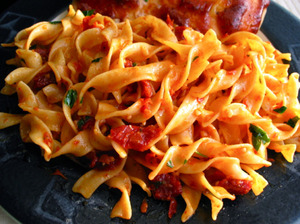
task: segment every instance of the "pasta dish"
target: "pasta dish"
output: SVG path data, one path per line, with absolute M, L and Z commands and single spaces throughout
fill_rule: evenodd
M 1 129 L 18 124 L 23 142 L 32 142 L 40 147 L 45 161 L 66 155 L 89 168 L 77 181 L 72 190 L 88 199 L 102 183 L 122 191 L 122 196 L 111 211 L 111 217 L 131 218 L 132 213 L 130 195 L 133 182 L 142 188 L 149 197 L 170 202 L 168 216 L 172 217 L 176 212 L 177 198 L 182 196 L 187 206 L 181 217 L 182 222 L 187 221 L 195 212 L 203 195 L 211 201 L 212 220 L 216 220 L 223 206 L 223 199 L 234 200 L 237 195 L 243 195 L 251 191 L 256 195 L 262 193 L 268 182 L 257 170 L 273 165 L 268 158 L 269 149 L 282 154 L 288 162 L 293 162 L 294 153 L 299 150 L 299 104 L 298 99 L 299 77 L 297 73 L 288 74 L 289 65 L 283 62 L 291 60 L 290 54 L 278 52 L 269 42 L 264 42 L 254 33 L 239 31 L 220 39 L 211 28 L 205 34 L 188 27 L 176 33 L 173 25 L 151 15 L 118 22 L 106 16 L 90 11 L 75 10 L 70 5 L 68 13 L 61 21 L 40 22 L 19 32 L 12 43 L 2 45 L 6 47 L 17 47 L 16 57 L 6 63 L 19 66 L 7 75 L 1 93 L 6 95 L 17 94 L 20 108 L 27 113 L 19 115 L 0 112 Z

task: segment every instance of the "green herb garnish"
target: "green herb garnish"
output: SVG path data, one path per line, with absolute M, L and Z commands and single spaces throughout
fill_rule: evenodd
M 198 56 L 196 56 L 194 57 L 192 62 L 193 62 L 200 57 Z
M 51 21 L 48 23 L 53 24 L 61 24 L 63 22 L 59 21 Z
M 197 151 L 195 151 L 196 154 L 202 157 L 207 158 L 209 157 Z
M 252 142 L 253 146 L 257 152 L 259 149 L 262 142 L 264 144 L 270 142 L 270 139 L 265 131 L 258 127 L 252 124 L 250 124 L 249 130 L 252 134 Z
M 69 89 L 71 90 L 68 90 L 67 94 L 64 100 L 64 103 L 71 108 L 73 107 L 75 102 L 76 102 L 77 98 L 77 91 L 73 89 Z
M 134 62 L 132 63 L 132 67 L 134 67 L 138 65 L 136 64 L 138 63 Z
M 143 0 L 146 2 L 148 2 L 148 0 Z
M 93 60 L 92 59 L 92 63 L 99 62 L 102 58 L 103 57 L 98 57 L 100 58 L 97 58 Z
M 95 10 L 93 8 L 92 10 L 83 11 L 81 12 L 85 15 L 83 16 L 89 16 L 93 15 L 93 14 Z
M 287 107 L 286 106 L 282 106 L 282 107 L 274 109 L 273 111 L 274 111 L 281 114 L 285 112 L 287 109 Z
M 292 118 L 287 121 L 286 124 L 287 124 L 293 128 L 294 128 L 296 124 L 299 120 L 300 118 L 297 116 L 296 116 Z
M 171 160 L 170 159 L 167 163 L 167 165 L 168 167 L 173 168 L 174 166 Z
M 188 161 L 189 160 L 185 159 L 183 164 L 185 165 Z
M 85 116 L 85 117 L 80 119 L 77 123 L 78 129 L 81 130 L 84 125 L 85 125 L 88 120 L 90 120 L 91 117 L 89 116 Z

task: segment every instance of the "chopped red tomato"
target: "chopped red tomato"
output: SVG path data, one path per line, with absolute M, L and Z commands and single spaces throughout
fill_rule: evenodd
M 177 205 L 177 201 L 175 200 L 175 196 L 176 197 L 182 193 L 182 186 L 180 181 L 179 176 L 176 175 L 172 173 L 169 173 L 165 174 L 161 174 L 155 177 L 150 185 L 150 188 L 152 192 L 154 198 L 158 200 L 165 200 L 170 201 L 170 202 L 169 210 L 168 215 L 170 219 L 176 212 Z
M 35 76 L 33 80 L 33 89 L 35 90 L 39 90 L 50 84 L 56 83 L 55 74 L 54 76 L 53 72 L 49 72 L 51 73 L 40 73 Z
M 148 125 L 150 126 L 143 127 L 132 125 L 122 125 L 122 126 L 115 128 L 111 129 L 110 133 L 109 138 L 121 145 L 123 148 L 128 149 L 132 149 L 138 151 L 144 151 L 150 148 L 149 147 L 150 142 L 159 136 L 161 132 L 161 129 L 153 125 Z
M 184 26 L 177 26 L 175 29 L 175 34 L 178 40 L 178 41 L 183 40 L 185 39 L 183 33 L 184 30 L 188 28 Z
M 42 46 L 34 45 L 34 49 L 32 49 L 33 51 L 38 53 L 41 56 L 44 63 L 48 61 L 49 51 L 50 51 L 49 48 L 48 48 L 44 46 Z
M 168 213 L 168 217 L 171 218 L 172 218 L 172 216 L 176 213 L 177 207 L 177 203 L 176 199 L 172 198 L 170 201 L 169 209 Z
M 220 186 L 226 189 L 229 193 L 239 195 L 243 195 L 248 193 L 251 189 L 253 184 L 251 180 L 244 180 L 229 178 L 222 172 L 221 171 L 214 168 L 211 168 L 205 171 L 205 175 L 210 184 L 216 186 Z
M 149 80 L 141 80 L 140 83 L 142 92 L 141 90 L 141 96 L 144 98 L 149 98 L 153 96 L 154 95 L 151 84 Z
M 127 59 L 126 57 L 124 64 L 125 69 L 126 68 L 129 67 L 133 67 L 133 65 L 134 65 L 132 60 L 131 59 Z
M 252 181 L 250 180 L 243 180 L 227 178 L 228 179 L 224 179 L 216 183 L 217 186 L 220 186 L 225 188 L 229 193 L 238 195 L 242 195 L 246 194 L 251 190 L 252 186 Z
M 121 162 L 121 158 L 115 153 L 107 152 L 108 153 L 92 151 L 86 155 L 84 156 L 88 159 L 90 168 L 95 168 L 101 170 L 111 170 Z

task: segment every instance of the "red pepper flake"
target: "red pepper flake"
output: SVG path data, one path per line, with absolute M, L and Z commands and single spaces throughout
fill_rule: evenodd
M 274 162 L 276 161 L 272 158 L 268 158 L 268 161 L 270 162 Z
M 45 132 L 43 136 L 43 141 L 47 146 L 51 147 L 52 145 L 53 139 L 52 141 L 52 136 L 49 134 L 51 133 Z
M 131 59 L 127 59 L 126 57 L 124 64 L 124 65 L 125 68 L 129 67 L 133 67 L 133 61 Z
M 174 29 L 174 21 L 172 20 L 171 19 L 169 14 L 167 14 L 166 22 L 169 28 L 173 31 Z
M 141 205 L 140 208 L 141 213 L 146 213 L 148 209 L 148 204 L 146 198 L 143 199 L 145 200 L 143 200 Z
M 73 145 L 75 145 L 75 146 L 79 144 L 81 142 L 78 140 L 74 140 Z
M 60 176 L 65 179 L 67 179 L 60 171 L 59 169 L 56 169 L 55 172 L 52 173 L 52 175 L 56 175 Z

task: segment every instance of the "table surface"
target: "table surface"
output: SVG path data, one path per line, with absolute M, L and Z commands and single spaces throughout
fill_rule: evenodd
M 300 0 L 287 0 L 289 1 L 283 0 L 274 0 L 272 1 L 276 2 L 288 10 L 293 14 L 300 18 Z M 16 220 L 9 214 L 0 206 L 0 223 L 3 224 L 15 224 L 20 223 Z

